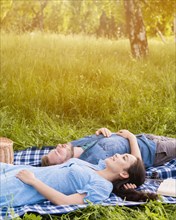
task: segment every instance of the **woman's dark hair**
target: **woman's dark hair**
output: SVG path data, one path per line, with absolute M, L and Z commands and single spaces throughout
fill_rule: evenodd
M 151 200 L 155 200 L 159 197 L 156 194 L 152 193 L 147 193 L 140 191 L 140 192 L 133 189 L 125 189 L 123 186 L 124 184 L 129 183 L 135 184 L 137 187 L 141 185 L 145 182 L 145 176 L 146 176 L 145 172 L 145 168 L 143 163 L 138 157 L 136 162 L 135 160 L 135 163 L 131 165 L 127 171 L 129 175 L 129 178 L 121 180 L 122 181 L 116 180 L 118 181 L 113 182 L 113 193 L 114 193 L 118 196 L 119 196 L 123 199 L 131 201 L 144 201 Z

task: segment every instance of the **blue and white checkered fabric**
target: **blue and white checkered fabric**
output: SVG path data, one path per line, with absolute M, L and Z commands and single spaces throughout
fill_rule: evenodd
M 34 205 L 28 205 L 20 207 L 14 208 L 0 207 L 0 219 L 6 219 L 6 220 L 15 218 L 24 214 L 28 212 L 35 212 L 41 214 L 61 214 L 70 212 L 80 208 L 84 208 L 88 205 L 70 205 L 58 206 L 54 205 L 48 201 L 42 203 Z M 145 182 L 138 190 L 143 190 L 147 192 L 156 192 L 157 189 L 162 179 L 169 178 L 169 177 L 176 178 L 176 158 L 163 166 L 157 167 L 152 167 L 147 170 L 147 178 Z M 35 166 L 40 166 L 41 157 L 49 152 L 53 147 L 43 147 L 41 150 L 36 147 L 32 147 L 25 150 L 14 152 L 14 164 L 27 164 Z M 103 206 L 107 206 L 111 205 L 113 206 L 118 204 L 119 205 L 131 206 L 143 204 L 146 202 L 140 202 L 124 201 L 120 198 L 111 193 L 111 197 L 102 203 Z M 170 197 L 163 197 L 163 202 L 176 204 L 176 198 Z
M 40 149 L 36 147 L 32 147 L 28 148 L 25 150 L 18 151 L 14 152 L 14 164 L 17 165 L 24 165 L 40 166 L 41 164 L 41 160 L 42 156 L 47 154 L 50 150 L 54 148 L 54 146 L 45 146 Z
M 172 160 L 171 161 L 164 164 L 163 166 L 153 167 L 148 168 L 146 174 L 148 178 L 160 179 L 164 179 L 174 177 L 176 178 L 176 158 Z

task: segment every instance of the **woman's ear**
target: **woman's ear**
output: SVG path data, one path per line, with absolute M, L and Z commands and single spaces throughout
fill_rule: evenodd
M 127 171 L 123 171 L 119 174 L 122 179 L 126 179 L 129 178 L 129 175 Z

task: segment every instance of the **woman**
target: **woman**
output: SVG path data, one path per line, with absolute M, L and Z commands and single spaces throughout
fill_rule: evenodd
M 126 130 L 121 130 L 120 133 L 130 141 L 132 154 L 127 154 L 121 155 L 117 154 L 105 160 L 106 168 L 102 169 L 99 166 L 88 163 L 79 159 L 73 158 L 68 161 L 64 164 L 46 167 L 34 167 L 27 165 L 14 165 L 2 163 L 0 165 L 1 178 L 0 197 L 0 207 L 5 206 L 14 207 L 39 203 L 49 199 L 53 204 L 58 205 L 85 204 L 88 201 L 95 203 L 100 203 L 109 197 L 112 191 L 124 198 L 125 196 L 128 201 L 128 192 L 130 192 L 134 195 L 135 191 L 130 189 L 121 189 L 121 186 L 126 183 L 130 183 L 138 186 L 144 183 L 145 179 L 145 169 L 141 159 L 141 157 L 137 142 L 132 133 Z M 142 197 L 138 197 L 132 196 L 132 201 L 141 200 L 145 201 L 148 197 L 152 199 L 157 197 L 149 194 L 145 195 L 141 193 Z

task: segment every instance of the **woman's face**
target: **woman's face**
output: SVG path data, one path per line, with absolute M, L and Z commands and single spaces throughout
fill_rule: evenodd
M 123 170 L 128 170 L 131 165 L 134 164 L 137 159 L 136 157 L 130 154 L 126 154 L 128 153 L 124 154 L 121 154 L 123 155 L 117 154 L 116 154 L 113 156 L 106 159 L 105 160 L 107 168 L 109 168 L 115 173 L 119 173 L 125 171 Z
M 73 157 L 73 148 L 70 143 L 66 143 L 68 144 L 58 144 L 56 148 L 50 151 L 47 156 L 48 156 L 49 163 L 52 165 L 57 164 L 61 164 L 63 163 L 72 157 Z

